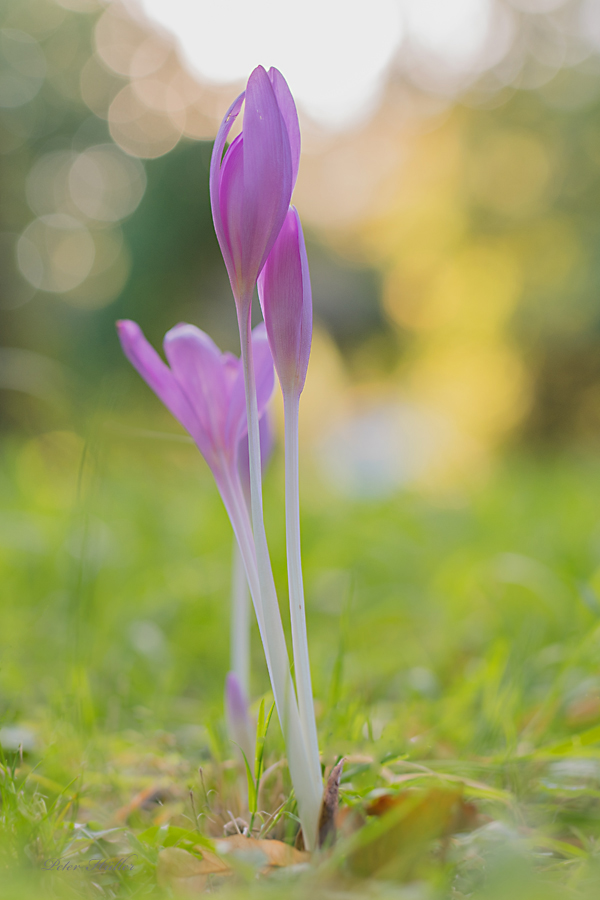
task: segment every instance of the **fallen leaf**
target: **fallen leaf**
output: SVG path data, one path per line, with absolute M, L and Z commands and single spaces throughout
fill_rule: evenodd
M 197 875 L 222 874 L 230 871 L 230 866 L 217 855 L 200 847 L 202 856 L 200 857 L 182 848 L 176 847 L 168 847 L 160 851 L 158 859 L 163 871 L 174 877 L 189 877 Z
M 372 805 L 373 817 L 364 828 L 353 836 L 347 857 L 350 870 L 360 877 L 376 876 L 387 878 L 409 879 L 416 877 L 419 864 L 428 854 L 433 841 L 448 834 L 462 799 L 462 789 L 446 789 L 437 787 L 426 790 L 406 790 L 391 798 L 387 794 L 377 798 Z
M 454 810 L 454 814 L 448 822 L 448 828 L 444 835 L 445 836 L 459 832 L 467 832 L 479 827 L 486 822 L 490 821 L 489 817 L 482 816 L 475 804 L 461 797 L 458 801 Z M 405 802 L 407 792 L 393 793 L 384 793 L 378 796 L 365 808 L 365 812 L 371 816 L 381 817 Z
M 199 859 L 185 850 L 175 847 L 163 849 L 159 854 L 157 868 L 157 882 L 160 887 L 169 887 L 178 893 L 189 894 L 196 894 L 204 891 L 207 881 L 207 875 L 203 870 L 204 860 Z
M 364 810 L 368 815 L 381 817 L 396 807 L 403 802 L 403 794 L 383 793 L 375 798 Z
M 234 872 L 236 860 L 247 863 L 249 856 L 262 874 L 267 875 L 276 868 L 286 867 L 306 862 L 310 859 L 310 854 L 299 852 L 289 845 L 277 840 L 262 840 L 233 835 L 215 841 L 217 853 L 212 852 L 201 845 L 193 846 L 193 853 L 180 847 L 167 847 L 161 850 L 158 857 L 157 878 L 159 886 L 170 886 L 176 893 L 195 894 L 205 891 L 208 876 L 228 876 Z
M 318 839 L 319 847 L 334 844 L 336 836 L 336 815 L 339 805 L 339 788 L 342 771 L 345 760 L 343 757 L 338 764 L 331 770 L 324 790 L 320 813 L 318 829 Z
M 268 868 L 285 867 L 305 862 L 310 859 L 310 854 L 299 850 L 283 842 L 276 840 L 262 840 L 235 834 L 229 837 L 214 840 L 218 853 L 225 856 L 230 853 L 257 854 L 263 854 Z

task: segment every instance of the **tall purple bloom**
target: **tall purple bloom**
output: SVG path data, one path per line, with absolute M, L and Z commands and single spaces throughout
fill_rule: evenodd
M 296 208 L 290 207 L 283 226 L 258 280 L 258 289 L 270 346 L 275 366 L 284 395 L 300 395 L 306 378 L 312 339 L 312 298 L 307 256 L 301 223 Z
M 232 104 L 225 117 L 215 140 L 210 171 L 210 196 L 215 229 L 240 314 L 249 310 L 256 280 L 284 222 L 298 170 L 300 151 L 300 133 L 295 105 L 287 84 L 279 71 L 273 68 L 268 73 L 259 65 L 250 75 L 246 89 Z M 245 105 L 242 131 L 224 153 L 226 141 L 245 99 Z
M 261 602 L 267 657 L 277 711 L 284 733 L 291 777 L 298 800 L 299 814 L 307 847 L 316 847 L 317 826 L 322 794 L 322 783 L 306 646 L 302 654 L 302 671 L 297 698 L 292 680 L 264 524 L 262 493 L 260 419 L 253 347 L 250 338 L 250 317 L 254 287 L 286 220 L 300 157 L 300 133 L 294 102 L 284 79 L 277 70 L 257 67 L 249 78 L 246 91 L 232 104 L 217 135 L 211 160 L 210 189 L 214 223 L 236 302 L 247 411 L 252 532 L 256 557 L 256 572 Z M 224 154 L 227 138 L 245 100 L 243 129 Z M 298 641 L 306 640 L 303 605 L 300 610 L 301 620 L 293 631 L 295 658 Z M 298 540 L 293 566 L 297 569 Z M 293 584 L 300 587 L 300 577 L 294 576 Z M 290 514 L 297 519 L 297 503 Z M 301 387 L 295 396 L 296 410 Z M 286 496 L 291 488 L 286 484 Z

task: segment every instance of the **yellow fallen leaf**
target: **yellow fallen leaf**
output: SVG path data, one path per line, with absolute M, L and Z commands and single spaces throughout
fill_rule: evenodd
M 407 791 L 395 797 L 379 797 L 368 810 L 373 816 L 366 826 L 354 835 L 347 856 L 349 867 L 353 874 L 363 877 L 376 876 L 402 879 L 416 876 L 420 861 L 427 856 L 432 842 L 448 834 L 450 824 L 455 820 L 462 801 L 462 791 L 456 788 L 452 789 L 433 788 L 427 791 Z
M 308 861 L 311 855 L 298 850 L 278 840 L 262 840 L 245 837 L 240 834 L 215 840 L 218 856 L 199 845 L 193 848 L 201 857 L 179 847 L 168 847 L 159 852 L 157 870 L 157 880 L 160 887 L 168 886 L 177 892 L 192 894 L 201 892 L 205 889 L 209 875 L 225 876 L 231 874 L 236 866 L 227 862 L 227 856 L 231 853 L 233 863 L 236 856 L 255 855 L 262 866 L 261 873 L 266 875 L 275 868 L 286 867 Z
M 261 853 L 264 857 L 268 867 L 286 867 L 300 863 L 307 862 L 310 858 L 310 854 L 277 840 L 263 840 L 246 837 L 242 835 L 233 835 L 216 841 L 215 842 L 218 853 L 225 855 L 236 852 L 245 853 Z
M 178 893 L 186 894 L 201 893 L 206 888 L 207 874 L 203 872 L 204 860 L 199 859 L 185 850 L 175 847 L 164 848 L 159 854 L 157 868 L 157 881 L 160 887 L 170 887 Z

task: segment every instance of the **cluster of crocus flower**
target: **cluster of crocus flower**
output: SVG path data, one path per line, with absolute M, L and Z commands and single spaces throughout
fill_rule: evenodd
M 145 339 L 137 324 L 125 320 L 117 325 L 125 354 L 158 396 L 191 435 L 211 469 L 233 527 L 257 619 L 278 715 L 284 734 L 288 762 L 306 847 L 314 849 L 323 789 L 310 676 L 301 563 L 298 488 L 298 408 L 308 366 L 312 332 L 312 303 L 308 265 L 300 219 L 290 203 L 300 160 L 300 131 L 294 100 L 280 71 L 258 67 L 251 74 L 245 90 L 230 107 L 215 139 L 210 172 L 210 193 L 214 224 L 235 299 L 241 344 L 241 359 L 220 351 L 208 336 L 192 325 L 179 324 L 166 335 L 164 346 L 168 366 Z M 265 410 L 274 386 L 273 364 L 283 392 L 285 421 L 286 535 L 295 686 L 292 677 L 263 521 L 261 460 L 268 453 L 269 437 Z M 243 724 L 245 663 L 240 660 L 227 682 L 230 711 L 242 743 L 248 740 Z M 251 331 L 252 297 L 257 284 L 264 323 Z M 242 132 L 226 147 L 228 136 L 244 105 Z

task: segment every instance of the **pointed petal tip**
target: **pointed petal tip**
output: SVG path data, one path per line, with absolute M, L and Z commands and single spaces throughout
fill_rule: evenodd
M 140 326 L 132 320 L 125 319 L 116 321 L 116 327 L 117 335 L 122 344 L 132 342 L 142 334 Z
M 192 329 L 196 327 L 188 323 L 183 322 L 179 322 L 170 328 L 166 335 L 168 335 L 177 330 L 180 330 L 188 328 Z
M 267 71 L 263 65 L 259 63 L 252 71 L 250 75 L 248 81 L 254 76 L 260 77 L 264 76 L 268 77 Z M 261 74 L 257 76 L 257 73 Z
M 179 322 L 167 331 L 164 338 L 164 343 L 167 343 L 175 339 L 188 335 L 196 335 L 200 330 L 191 324 L 183 322 Z
M 268 74 L 264 67 L 262 65 L 258 65 L 253 69 L 248 78 L 246 86 L 246 94 L 254 89 L 258 88 L 259 90 L 267 85 L 272 90 L 272 84 Z
M 220 349 L 208 334 L 193 324 L 182 322 L 171 328 L 165 335 L 163 342 L 164 349 L 171 366 L 177 368 L 175 360 L 180 361 L 182 352 L 185 355 L 192 353 L 195 359 L 199 353 L 204 358 L 207 353 L 211 361 L 211 366 L 220 367 L 222 356 Z

